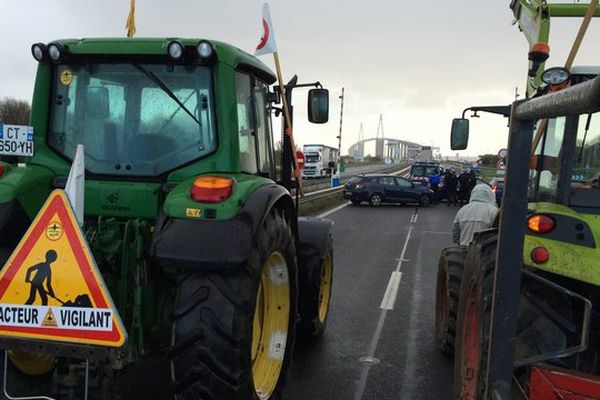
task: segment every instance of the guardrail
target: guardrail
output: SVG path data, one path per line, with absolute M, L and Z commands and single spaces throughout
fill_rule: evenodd
M 376 173 L 386 173 L 387 171 L 394 170 L 399 166 L 397 164 L 392 167 L 388 165 L 382 164 L 372 164 L 374 165 L 364 166 L 359 165 L 350 167 L 344 172 L 340 174 L 340 180 L 342 184 L 344 183 L 353 176 L 361 174 Z M 303 181 L 304 189 L 306 193 L 323 189 L 330 188 L 330 177 L 312 178 L 314 179 L 304 178 Z
M 339 186 L 332 188 L 323 189 L 307 193 L 303 197 L 299 199 L 299 204 L 304 204 L 308 202 L 332 196 L 332 195 L 340 192 L 344 189 L 344 184 L 347 180 L 343 184 L 341 181 Z M 378 173 L 388 173 L 398 175 L 409 170 L 410 169 L 410 165 L 403 164 L 405 165 L 396 166 L 383 170 L 378 171 Z M 402 168 L 399 171 L 398 168 Z

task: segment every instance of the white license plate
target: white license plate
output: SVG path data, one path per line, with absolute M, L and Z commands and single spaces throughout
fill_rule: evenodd
M 0 155 L 21 156 L 34 156 L 34 140 L 33 127 L 27 126 L 14 125 L 0 124 Z

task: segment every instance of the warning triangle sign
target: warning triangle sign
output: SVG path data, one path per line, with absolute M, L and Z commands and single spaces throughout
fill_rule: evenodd
M 125 343 L 127 334 L 90 250 L 84 235 L 78 224 L 64 190 L 55 190 L 50 195 L 17 247 L 0 273 L 0 335 L 16 338 L 61 341 L 115 347 L 120 347 Z
M 49 326 L 56 327 L 57 325 L 56 319 L 52 310 L 52 308 L 49 308 L 42 322 L 42 326 Z

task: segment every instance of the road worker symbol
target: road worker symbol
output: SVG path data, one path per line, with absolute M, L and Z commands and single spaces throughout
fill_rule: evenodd
M 65 194 L 63 190 L 55 190 L 50 196 L 0 273 L 0 336 L 8 336 L 20 339 L 38 339 L 121 347 L 126 339 L 126 333 L 112 300 Z
M 48 304 L 48 296 L 55 297 L 54 291 L 51 284 L 51 264 L 57 260 L 57 252 L 53 250 L 48 250 L 46 253 L 46 257 L 45 262 L 39 263 L 28 268 L 26 273 L 25 282 L 30 284 L 31 288 L 29 297 L 24 304 L 29 305 L 34 304 L 37 296 L 39 294 L 41 302 L 44 306 Z

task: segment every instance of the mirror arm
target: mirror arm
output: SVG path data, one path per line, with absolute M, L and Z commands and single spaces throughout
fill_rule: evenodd
M 505 106 L 477 106 L 469 107 L 463 110 L 462 115 L 462 119 L 465 119 L 465 115 L 467 111 L 471 111 L 474 113 L 473 117 L 479 117 L 477 114 L 478 111 L 492 113 L 501 115 L 505 117 L 510 117 L 511 105 L 507 105 Z

